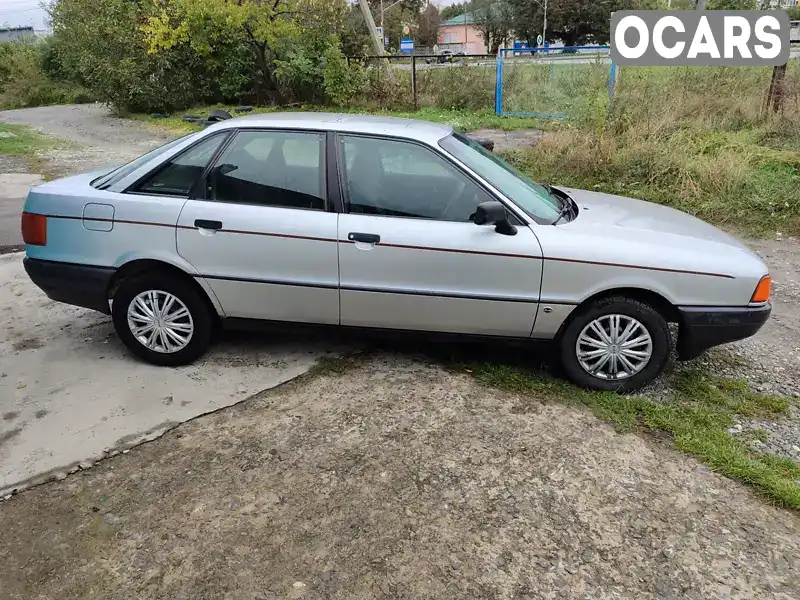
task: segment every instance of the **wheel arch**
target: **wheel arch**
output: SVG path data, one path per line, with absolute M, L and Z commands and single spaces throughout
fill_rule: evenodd
M 211 315 L 218 318 L 224 316 L 216 296 L 211 289 L 187 272 L 174 264 L 153 258 L 137 258 L 124 263 L 118 267 L 109 283 L 106 293 L 108 299 L 112 300 L 123 281 L 139 275 L 155 273 L 163 273 L 174 277 L 178 277 L 189 283 L 197 291 L 207 304 Z
M 661 314 L 668 323 L 681 323 L 681 317 L 680 312 L 674 304 L 664 296 L 657 292 L 645 288 L 633 287 L 616 287 L 597 292 L 583 300 L 570 314 L 564 321 L 559 329 L 556 339 L 560 339 L 568 325 L 589 306 L 601 299 L 613 297 L 623 297 L 638 301 L 648 305 Z

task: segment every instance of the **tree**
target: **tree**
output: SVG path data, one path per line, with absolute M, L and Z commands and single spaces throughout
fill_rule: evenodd
M 509 6 L 504 1 L 488 0 L 473 0 L 469 6 L 469 11 L 473 16 L 476 28 L 480 31 L 490 54 L 496 54 L 501 46 L 511 33 L 512 27 L 512 20 Z
M 296 56 L 304 40 L 327 39 L 332 32 L 340 29 L 346 9 L 346 0 L 239 0 L 232 2 L 225 0 L 161 0 L 161 8 L 158 13 L 148 18 L 142 28 L 151 53 L 160 54 L 180 44 L 187 44 L 201 56 L 212 56 L 224 42 L 232 40 L 250 50 L 256 69 L 256 75 L 262 92 L 274 100 L 283 99 L 277 74 L 278 60 Z M 307 62 L 315 57 L 306 57 L 306 61 L 296 63 L 298 68 L 310 68 Z
M 342 52 L 347 56 L 362 56 L 368 54 L 373 54 L 369 31 L 363 15 L 358 4 L 351 4 L 343 20 L 342 30 L 340 34 L 341 46 Z
M 431 48 L 438 43 L 438 28 L 441 21 L 440 11 L 433 4 L 429 4 L 419 16 L 419 22 L 417 36 L 418 41 L 421 46 L 425 46 Z
M 60 0 L 50 5 L 50 19 L 53 30 L 52 41 L 58 56 L 61 70 L 71 79 L 87 87 L 97 99 L 106 102 L 123 111 L 166 111 L 214 99 L 219 92 L 218 77 L 186 44 L 176 44 L 170 51 L 157 55 L 148 54 L 146 40 L 138 25 L 149 17 L 154 7 L 152 3 L 138 3 L 127 0 Z M 231 49 L 223 43 L 219 43 L 220 54 L 225 57 Z
M 440 11 L 440 15 L 442 20 L 447 20 L 459 15 L 469 12 L 469 8 L 470 2 L 459 2 L 442 8 Z
M 662 0 L 548 0 L 548 31 L 547 40 L 560 39 L 568 46 L 581 45 L 589 42 L 608 43 L 610 36 L 610 17 L 612 12 L 621 10 L 662 8 Z M 543 0 L 505 0 L 510 10 L 511 28 L 518 38 L 527 40 L 529 45 L 533 45 L 538 34 L 542 32 L 544 16 L 543 11 Z

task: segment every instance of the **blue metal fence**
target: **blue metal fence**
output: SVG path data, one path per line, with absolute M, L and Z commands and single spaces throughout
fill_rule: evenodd
M 567 114 L 561 113 L 529 112 L 506 111 L 503 104 L 504 94 L 504 69 L 506 54 L 511 53 L 515 55 L 523 54 L 551 56 L 556 55 L 589 53 L 606 52 L 610 50 L 610 46 L 581 46 L 553 47 L 525 48 L 518 47 L 510 48 L 503 48 L 498 51 L 496 62 L 495 112 L 499 115 L 511 115 L 561 119 L 566 118 Z M 609 54 L 610 70 L 608 81 L 608 91 L 609 103 L 613 103 L 617 73 L 617 66 L 611 59 Z M 550 62 L 550 79 L 552 76 L 556 61 Z M 565 58 L 565 62 L 571 60 Z

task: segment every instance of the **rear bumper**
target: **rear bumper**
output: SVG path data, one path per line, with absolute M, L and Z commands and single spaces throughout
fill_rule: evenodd
M 23 260 L 25 270 L 32 281 L 50 298 L 56 301 L 87 308 L 110 315 L 108 298 L 107 294 L 110 281 L 114 274 L 114 268 L 82 265 L 28 258 Z
M 715 346 L 744 339 L 756 334 L 768 319 L 771 312 L 771 304 L 758 307 L 721 307 L 717 308 L 701 307 L 679 307 L 681 317 L 679 337 L 677 348 L 680 360 L 690 360 L 699 356 L 706 350 Z

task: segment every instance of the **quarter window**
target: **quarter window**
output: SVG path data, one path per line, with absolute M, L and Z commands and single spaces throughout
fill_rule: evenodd
M 227 133 L 210 136 L 168 161 L 140 185 L 136 191 L 143 193 L 165 195 L 188 196 L 201 174 L 219 146 L 226 137 Z
M 221 202 L 238 203 L 305 209 L 324 210 L 324 172 L 324 135 L 314 133 L 254 131 L 240 131 L 220 156 L 208 175 L 208 187 L 209 199 Z
M 487 193 L 460 171 L 434 152 L 417 144 L 403 141 L 352 136 L 342 136 L 340 145 L 345 166 L 349 213 L 432 219 L 447 221 L 466 222 L 473 220 L 478 204 L 492 199 Z

